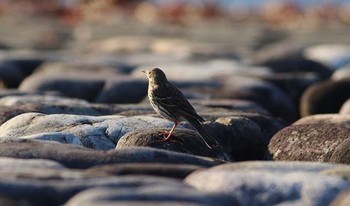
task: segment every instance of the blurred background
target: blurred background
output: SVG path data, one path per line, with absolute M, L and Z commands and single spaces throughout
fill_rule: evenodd
M 0 0 L 0 49 L 37 49 L 50 50 L 75 49 L 88 52 L 95 50 L 99 52 L 134 52 L 140 50 L 150 50 L 160 52 L 168 52 L 169 48 L 183 45 L 172 42 L 154 42 L 152 38 L 160 38 L 183 39 L 200 43 L 205 42 L 214 45 L 221 45 L 221 50 L 229 50 L 240 56 L 246 56 L 265 47 L 279 42 L 286 41 L 305 46 L 327 43 L 349 44 L 350 6 L 350 1 L 345 0 L 188 0 L 58 0 Z M 110 40 L 109 37 L 122 36 L 121 40 Z M 140 40 L 130 39 L 130 36 L 143 38 Z M 110 41 L 100 42 L 107 39 Z M 178 52 L 184 51 L 179 48 Z

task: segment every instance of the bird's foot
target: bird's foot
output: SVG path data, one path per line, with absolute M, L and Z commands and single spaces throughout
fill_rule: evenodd
M 175 132 L 170 133 L 172 132 L 164 131 L 166 132 L 161 132 L 161 133 L 163 136 L 164 137 L 160 139 L 161 142 L 172 141 L 170 142 L 175 142 L 179 143 L 179 141 L 175 140 L 172 138 L 171 138 L 172 136 L 171 135 Z

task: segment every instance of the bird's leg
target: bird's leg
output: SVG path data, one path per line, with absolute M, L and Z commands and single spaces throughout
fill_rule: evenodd
M 168 141 L 170 138 L 175 129 L 178 125 L 180 122 L 173 122 L 175 123 L 171 130 L 168 132 L 164 132 L 161 134 L 166 135 L 168 135 L 162 140 L 164 141 Z

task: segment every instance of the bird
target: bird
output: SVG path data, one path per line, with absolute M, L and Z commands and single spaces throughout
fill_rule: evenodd
M 174 125 L 169 132 L 163 132 L 165 139 L 164 137 L 163 141 L 169 141 L 175 129 L 181 122 L 185 121 L 189 123 L 200 135 L 205 144 L 211 149 L 219 143 L 207 133 L 203 126 L 204 119 L 200 116 L 197 113 L 193 107 L 188 101 L 180 90 L 176 88 L 176 86 L 169 82 L 165 74 L 161 69 L 157 68 L 141 71 L 146 74 L 149 81 L 148 84 L 148 97 L 151 104 L 156 113 L 162 117 L 170 121 L 174 122 Z

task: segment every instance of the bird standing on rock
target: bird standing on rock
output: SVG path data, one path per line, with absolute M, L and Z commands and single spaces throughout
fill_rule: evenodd
M 149 81 L 148 92 L 148 96 L 151 104 L 157 114 L 170 121 L 174 122 L 174 126 L 172 128 L 169 132 L 164 132 L 165 137 L 164 140 L 165 141 L 169 140 L 175 129 L 181 121 L 185 121 L 192 125 L 197 131 L 207 146 L 210 148 L 218 144 L 217 141 L 209 136 L 203 127 L 204 119 L 197 114 L 197 113 L 181 92 L 172 84 L 168 81 L 165 74 L 162 70 L 158 68 L 142 71 L 146 74 Z

